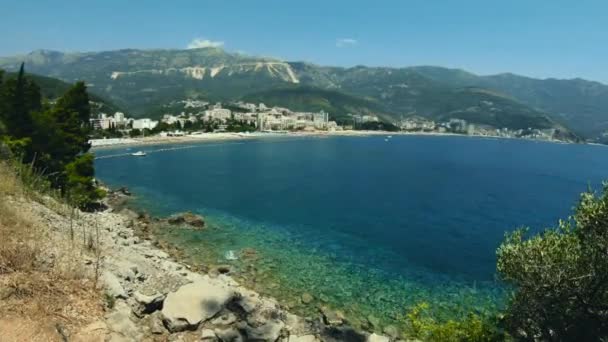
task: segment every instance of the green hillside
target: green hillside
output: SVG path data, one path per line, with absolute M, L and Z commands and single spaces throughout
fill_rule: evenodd
M 563 124 L 579 134 L 589 137 L 594 137 L 603 132 L 608 130 L 608 86 L 600 83 L 579 79 L 562 80 L 556 79 L 536 79 L 508 73 L 489 76 L 478 76 L 462 70 L 437 67 L 415 67 L 414 70 L 434 81 L 454 87 L 462 87 L 471 86 L 489 89 L 506 94 L 529 106 L 547 112 L 554 120 Z
M 72 85 L 66 82 L 50 77 L 42 76 L 29 73 L 25 76 L 31 79 L 40 87 L 41 95 L 45 98 L 51 100 L 57 99 L 65 93 Z M 113 113 L 121 110 L 120 108 L 111 102 L 95 94 L 89 94 L 90 100 L 95 104 L 91 109 L 93 114 L 96 114 L 100 112 L 109 113 Z M 5 78 L 16 77 L 16 73 L 9 72 L 5 74 Z
M 479 76 L 463 70 L 429 66 L 398 68 L 355 66 L 351 68 L 330 67 L 301 62 L 285 62 L 281 60 L 230 53 L 218 48 L 203 48 L 188 50 L 126 50 L 80 53 L 65 53 L 43 50 L 20 56 L 0 58 L 0 67 L 13 72 L 24 60 L 28 71 L 70 82 L 80 79 L 86 80 L 91 92 L 118 105 L 133 116 L 149 116 L 159 107 L 176 99 L 195 98 L 211 101 L 224 101 L 263 98 L 270 104 L 284 105 L 299 110 L 327 110 L 338 118 L 348 113 L 364 113 L 377 112 L 388 121 L 397 121 L 406 116 L 415 115 L 435 118 L 462 117 L 476 123 L 502 126 L 511 128 L 531 126 L 537 128 L 561 126 L 569 128 L 587 138 L 593 138 L 608 130 L 608 85 L 577 79 L 572 80 L 536 79 L 510 74 Z M 330 93 L 320 93 L 321 89 Z

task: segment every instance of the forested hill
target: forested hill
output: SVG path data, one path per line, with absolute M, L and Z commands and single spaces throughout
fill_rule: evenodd
M 58 79 L 34 74 L 26 74 L 25 76 L 39 86 L 42 96 L 47 99 L 54 100 L 61 96 L 73 86 L 73 85 Z M 96 94 L 89 94 L 89 98 L 92 103 L 91 110 L 94 115 L 100 112 L 107 113 L 114 113 L 118 111 L 122 111 L 120 107 L 117 106 L 110 101 Z M 7 72 L 5 78 L 17 77 L 17 73 L 11 72 Z
M 567 80 L 547 79 L 543 80 L 510 74 L 479 76 L 463 70 L 437 67 L 413 67 L 399 68 L 358 66 L 350 68 L 332 67 L 231 53 L 215 47 L 187 50 L 143 50 L 129 49 L 113 51 L 74 53 L 40 50 L 25 55 L 0 58 L 0 68 L 15 71 L 23 60 L 30 72 L 53 77 L 69 82 L 85 79 L 91 92 L 118 105 L 133 116 L 147 116 L 151 110 L 176 99 L 193 98 L 227 101 L 245 98 L 255 101 L 269 98 L 277 103 L 312 104 L 312 108 L 326 107 L 334 110 L 330 114 L 339 117 L 358 108 L 358 112 L 375 111 L 388 121 L 397 121 L 406 116 L 422 116 L 434 118 L 452 117 L 467 118 L 474 123 L 499 125 L 507 122 L 511 128 L 533 125 L 534 129 L 549 126 L 566 127 L 587 138 L 595 138 L 608 129 L 608 85 L 579 79 Z M 319 98 L 331 101 L 331 105 L 320 105 Z M 288 99 L 281 99 L 277 94 L 285 95 Z M 320 95 L 320 90 L 332 92 Z

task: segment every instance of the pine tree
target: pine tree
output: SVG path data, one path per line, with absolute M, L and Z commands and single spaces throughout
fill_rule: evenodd
M 32 81 L 25 76 L 24 65 L 22 62 L 17 78 L 8 79 L 4 84 L 4 94 L 3 98 L 4 106 L 4 120 L 8 133 L 13 137 L 18 139 L 30 137 L 34 131 L 34 125 L 32 117 L 32 112 L 41 110 L 41 97 L 39 87 Z

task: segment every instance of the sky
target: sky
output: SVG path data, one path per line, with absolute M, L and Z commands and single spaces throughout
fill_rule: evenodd
M 95 0 L 0 0 L 0 57 L 21 54 L 38 49 L 66 51 L 98 51 L 128 48 L 179 48 L 217 46 L 229 51 L 327 65 L 348 67 L 358 65 L 399 67 L 417 65 L 433 65 L 460 68 L 482 75 L 510 72 L 533 77 L 582 78 L 608 83 L 608 0 L 602 0 L 442 0 L 379 0 L 373 1 L 343 0 L 221 0 L 217 1 Z

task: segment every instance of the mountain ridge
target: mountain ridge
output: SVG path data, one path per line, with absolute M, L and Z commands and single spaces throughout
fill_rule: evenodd
M 496 96 L 512 100 L 520 105 L 505 100 L 497 101 L 511 110 L 503 110 L 501 115 L 538 116 L 544 113 L 554 122 L 588 138 L 597 136 L 608 129 L 608 85 L 579 78 L 571 79 L 540 79 L 508 73 L 481 76 L 462 69 L 423 65 L 399 68 L 358 66 L 348 67 L 324 66 L 301 61 L 286 61 L 274 58 L 250 56 L 226 51 L 220 48 L 185 49 L 124 49 L 111 51 L 66 53 L 49 50 L 37 50 L 25 55 L 0 58 L 0 68 L 15 70 L 21 61 L 25 61 L 28 72 L 54 77 L 70 82 L 80 79 L 86 79 L 92 92 L 107 98 L 141 117 L 152 108 L 176 98 L 189 97 L 217 100 L 234 100 L 253 94 L 297 85 L 341 92 L 348 95 L 381 102 L 387 113 L 386 119 L 396 121 L 411 114 L 432 117 L 446 116 L 452 112 L 464 113 L 468 108 L 484 109 L 473 102 L 491 95 L 470 92 L 472 88 L 484 89 Z M 444 97 L 450 98 L 454 103 L 446 103 Z M 444 109 L 451 112 L 437 113 Z M 488 116 L 496 114 L 488 111 Z M 465 96 L 472 96 L 472 101 Z

